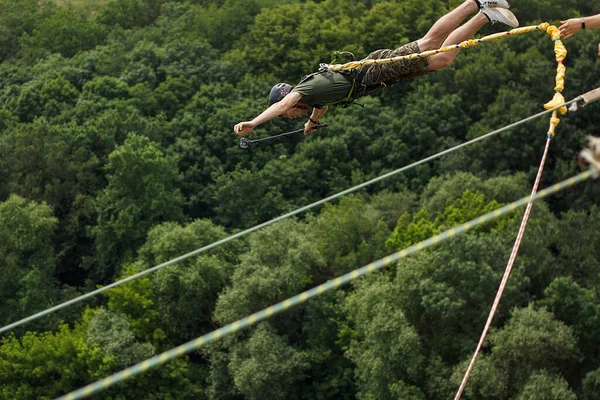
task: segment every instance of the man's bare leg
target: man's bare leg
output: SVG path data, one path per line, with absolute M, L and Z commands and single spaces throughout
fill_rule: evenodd
M 422 52 L 440 48 L 445 39 L 470 15 L 478 10 L 478 6 L 475 0 L 466 0 L 459 6 L 442 17 L 434 24 L 423 38 L 417 41 L 419 47 Z
M 441 47 L 458 44 L 473 37 L 481 28 L 489 22 L 488 18 L 480 12 L 466 23 L 452 32 L 443 43 Z M 460 49 L 434 55 L 429 58 L 429 62 L 428 71 L 431 72 L 450 66 Z

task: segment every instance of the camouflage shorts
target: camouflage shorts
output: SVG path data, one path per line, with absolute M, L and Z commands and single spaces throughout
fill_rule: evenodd
M 382 82 L 386 85 L 390 85 L 404 79 L 412 78 L 418 76 L 426 74 L 429 62 L 427 58 L 420 58 L 418 59 L 401 61 L 379 65 L 370 65 L 364 75 L 361 83 L 367 86 L 379 86 Z M 416 41 L 415 41 L 399 47 L 393 50 L 389 49 L 383 49 L 377 50 L 369 54 L 365 59 L 380 59 L 406 55 L 413 53 L 419 53 L 420 49 Z

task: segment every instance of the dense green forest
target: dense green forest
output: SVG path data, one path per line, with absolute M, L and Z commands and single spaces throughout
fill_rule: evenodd
M 123 0 L 101 1 L 0 0 L 0 322 L 2 326 L 153 266 L 543 110 L 554 93 L 555 61 L 551 39 L 542 32 L 509 37 L 462 51 L 449 69 L 398 84 L 349 108 L 330 110 L 323 120 L 330 126 L 307 137 L 290 137 L 246 150 L 240 149 L 232 126 L 264 110 L 270 86 L 279 81 L 294 83 L 329 60 L 335 50 L 349 50 L 361 58 L 374 49 L 394 47 L 423 36 L 434 21 L 461 0 Z M 261 309 L 528 194 L 543 150 L 549 120 L 544 117 L 315 209 L 146 276 L 11 331 L 0 338 L 0 399 L 53 399 Z M 521 210 L 397 263 L 354 284 L 318 298 L 242 332 L 124 382 L 94 397 L 100 399 L 452 399 L 478 340 L 509 256 L 522 214 Z M 600 184 L 590 181 L 535 204 L 516 265 L 483 352 L 477 362 L 463 399 L 600 400 Z M 552 144 L 542 187 L 581 172 L 576 158 L 587 135 L 598 134 L 598 104 L 563 117 Z M 566 99 L 600 86 L 599 31 L 585 30 L 568 41 Z M 523 26 L 600 13 L 600 0 L 514 0 L 512 8 Z M 303 123 L 279 118 L 252 132 L 253 139 L 301 128 Z M 487 26 L 480 34 L 496 33 L 504 27 Z

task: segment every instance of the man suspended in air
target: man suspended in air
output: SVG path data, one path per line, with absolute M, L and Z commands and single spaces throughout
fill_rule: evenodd
M 343 102 L 350 102 L 358 97 L 374 93 L 401 80 L 420 76 L 450 66 L 459 49 L 427 57 L 384 64 L 371 64 L 357 71 L 321 71 L 304 77 L 295 88 L 286 83 L 280 83 L 272 87 L 269 98 L 269 108 L 250 121 L 240 122 L 234 126 L 234 132 L 239 135 L 247 134 L 259 125 L 280 116 L 286 116 L 292 119 L 306 116 L 309 106 L 314 108 L 304 127 L 304 134 L 313 132 L 330 105 Z M 488 22 L 505 24 L 513 28 L 518 27 L 518 21 L 512 12 L 508 10 L 510 6 L 508 0 L 466 0 L 462 4 L 439 19 L 430 29 L 424 37 L 393 50 L 383 49 L 372 52 L 366 59 L 381 59 L 434 50 L 444 46 L 456 44 L 469 39 Z M 473 12 L 478 13 L 463 25 L 458 27 Z

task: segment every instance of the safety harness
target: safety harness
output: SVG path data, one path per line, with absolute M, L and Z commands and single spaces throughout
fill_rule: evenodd
M 364 67 L 357 70 L 353 70 L 333 71 L 339 73 L 351 83 L 351 87 L 346 97 L 341 100 L 323 105 L 334 105 L 341 108 L 345 108 L 355 104 L 365 107 L 364 105 L 359 103 L 355 103 L 357 98 L 362 96 L 375 94 L 387 86 L 384 82 L 376 86 L 368 86 L 363 84 L 362 81 L 368 70 L 368 67 Z M 330 72 L 329 65 L 336 64 L 338 57 L 342 56 L 346 57 L 350 61 L 356 61 L 355 57 L 353 53 L 345 51 L 335 51 L 333 55 L 333 59 L 330 64 L 321 63 L 317 72 L 306 76 L 301 80 L 301 82 L 314 75 Z

